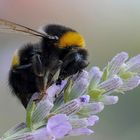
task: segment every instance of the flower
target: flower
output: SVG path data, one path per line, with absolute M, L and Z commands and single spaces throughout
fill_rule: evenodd
M 89 127 L 93 126 L 99 121 L 99 117 L 96 115 L 99 113 L 108 105 L 112 105 L 117 103 L 120 97 L 112 95 L 114 92 L 119 93 L 123 93 L 127 91 L 131 90 L 137 87 L 140 83 L 140 54 L 128 60 L 128 55 L 126 52 L 122 52 L 113 57 L 112 59 L 102 71 L 101 71 L 99 67 L 95 66 L 90 69 L 89 72 L 84 70 L 80 73 L 74 75 L 67 79 L 63 80 L 61 85 L 52 84 L 47 90 L 46 94 L 40 102 L 36 103 L 35 101 L 38 97 L 40 93 L 35 93 L 28 104 L 26 118 L 26 123 L 22 123 L 12 128 L 3 135 L 2 140 L 17 140 L 21 139 L 32 140 L 40 140 L 38 139 L 47 140 L 52 140 L 61 139 L 65 137 L 83 135 L 89 135 L 95 132 L 91 129 Z
M 59 115 L 52 116 L 48 121 L 47 126 L 47 130 L 50 135 L 55 138 L 59 138 L 58 139 L 62 138 L 69 133 L 72 129 L 72 127 L 69 121 L 67 120 L 69 119 L 68 116 L 67 116 L 64 114 L 57 114 Z

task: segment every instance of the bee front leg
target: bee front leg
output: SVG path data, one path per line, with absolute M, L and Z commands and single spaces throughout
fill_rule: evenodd
M 20 72 L 20 70 L 23 71 L 21 70 L 25 70 L 31 67 L 33 65 L 30 63 L 28 64 L 20 65 L 15 67 L 14 69 L 13 67 L 13 71 L 18 72 L 16 71 Z
M 61 66 L 63 62 L 62 62 L 60 59 L 49 73 L 48 76 L 47 87 L 48 87 L 54 83 L 55 82 L 54 79 L 54 75 L 57 73 Z
M 43 97 L 45 93 L 46 88 L 45 87 L 45 68 L 42 63 L 41 58 L 42 57 L 38 54 L 35 54 L 32 58 L 32 65 L 33 71 L 36 76 L 36 82 L 38 89 L 40 93 L 39 101 L 40 100 L 43 98 Z

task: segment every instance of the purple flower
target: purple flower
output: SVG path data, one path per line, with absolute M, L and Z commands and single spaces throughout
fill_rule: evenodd
M 59 139 L 62 138 L 69 133 L 72 129 L 72 127 L 69 121 L 68 122 L 68 117 L 64 114 L 59 114 L 57 115 L 56 115 L 52 117 L 48 120 L 47 126 L 47 130 L 50 135 L 54 137 Z
M 5 133 L 1 139 L 20 140 L 18 139 L 35 140 L 51 140 L 62 139 L 68 136 L 89 135 L 93 133 L 92 129 L 87 128 L 93 126 L 99 121 L 99 117 L 95 115 L 100 112 L 104 109 L 105 105 L 109 105 L 116 104 L 118 101 L 119 97 L 110 95 L 114 92 L 122 92 L 130 90 L 136 88 L 140 83 L 140 55 L 135 56 L 126 62 L 128 58 L 128 54 L 124 52 L 121 52 L 114 57 L 108 64 L 105 68 L 103 72 L 97 67 L 92 67 L 90 71 L 88 72 L 84 70 L 80 73 L 73 75 L 69 81 L 63 80 L 61 85 L 54 84 L 49 87 L 46 92 L 47 93 L 40 102 L 36 103 L 32 102 L 37 99 L 38 99 L 39 93 L 35 93 L 32 97 L 28 105 L 27 110 L 27 114 L 26 123 L 22 123 L 14 127 Z

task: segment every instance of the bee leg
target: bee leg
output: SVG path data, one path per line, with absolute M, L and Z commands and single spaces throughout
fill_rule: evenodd
M 38 54 L 36 54 L 32 56 L 32 62 L 33 70 L 36 76 L 41 77 L 43 77 L 45 74 L 45 69 L 43 65 L 41 60 L 41 56 Z
M 16 66 L 16 69 L 15 67 L 13 71 L 16 71 L 14 72 L 27 69 L 31 67 L 33 65 L 30 63 L 28 64 Z
M 56 66 L 55 64 L 55 66 L 51 72 L 50 72 L 48 76 L 47 87 L 48 87 L 54 83 L 54 76 L 58 71 L 61 65 L 62 65 L 62 61 L 60 60 L 57 64 Z
M 35 54 L 32 58 L 33 73 L 34 72 L 36 76 L 36 82 L 38 89 L 40 93 L 39 99 L 37 100 L 41 100 L 43 97 L 45 93 L 45 89 L 46 91 L 45 86 L 45 68 L 42 63 L 41 58 L 39 54 Z

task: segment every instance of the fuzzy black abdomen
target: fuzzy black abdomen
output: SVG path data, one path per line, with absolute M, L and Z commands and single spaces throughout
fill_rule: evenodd
M 33 93 L 38 92 L 37 85 L 36 87 L 36 82 L 35 75 L 28 70 L 20 70 L 14 71 L 12 68 L 9 73 L 9 84 L 13 92 L 21 101 L 25 108 L 26 108 L 28 103 L 30 99 L 33 94 Z

